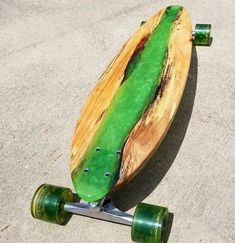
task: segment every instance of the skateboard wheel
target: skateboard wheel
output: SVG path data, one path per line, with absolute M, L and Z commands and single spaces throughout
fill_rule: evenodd
M 72 191 L 68 188 L 59 187 L 54 185 L 42 184 L 36 191 L 33 196 L 31 204 L 31 213 L 34 218 L 53 223 L 61 225 L 65 225 L 71 217 L 72 215 L 71 213 L 64 211 L 63 206 L 65 202 L 72 202 L 73 200 L 73 195 Z
M 151 242 L 160 243 L 164 242 L 166 231 L 168 216 L 168 209 L 164 207 L 157 206 L 143 203 L 140 203 L 137 207 L 134 214 L 134 217 L 131 230 L 131 236 L 133 241 L 138 242 Z
M 211 36 L 210 38 L 211 30 L 211 24 L 196 24 L 194 34 L 194 43 L 195 45 L 208 46 L 211 44 Z

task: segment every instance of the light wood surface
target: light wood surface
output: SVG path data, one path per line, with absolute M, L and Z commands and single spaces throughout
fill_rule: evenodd
M 124 148 L 119 179 L 116 185 L 116 189 L 129 180 L 142 168 L 160 144 L 168 130 L 176 113 L 178 107 L 185 87 L 190 66 L 192 45 L 192 30 L 190 18 L 186 10 L 184 9 L 175 24 L 170 39 L 168 49 L 168 54 L 164 72 L 161 83 L 160 91 L 157 96 L 148 109 L 139 121 L 131 133 L 126 143 Z
M 169 43 L 167 59 L 161 83 L 161 87 L 158 94 L 137 124 L 131 133 L 125 145 L 122 158 L 119 179 L 115 187 L 117 189 L 132 178 L 145 164 L 160 144 L 170 125 L 173 119 L 181 99 L 189 70 L 191 58 L 192 40 L 192 29 L 190 19 L 187 11 L 183 9 L 173 28 Z M 135 51 L 142 46 L 142 45 L 157 25 L 164 11 L 164 9 L 156 14 L 136 31 L 109 65 L 99 80 L 97 85 L 90 95 L 82 111 L 75 130 L 73 138 L 71 153 L 70 169 L 71 173 L 80 162 L 82 156 L 93 137 L 116 91 L 123 79 L 125 70 L 130 59 Z
M 141 47 L 141 43 L 145 42 L 146 38 L 150 35 L 160 20 L 164 10 L 161 10 L 135 32 L 129 40 L 125 44 L 118 54 L 114 58 L 105 71 L 99 80 L 96 86 L 89 96 L 87 101 L 81 113 L 77 123 L 72 142 L 71 157 L 70 164 L 70 168 L 71 174 L 74 169 L 80 162 L 80 159 L 85 151 L 95 133 L 98 128 L 107 109 L 116 91 L 120 85 L 124 77 L 124 73 L 130 59 L 137 49 Z

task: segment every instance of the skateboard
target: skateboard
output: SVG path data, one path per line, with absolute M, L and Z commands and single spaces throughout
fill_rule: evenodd
M 65 225 L 73 214 L 75 214 L 131 226 L 131 237 L 134 242 L 163 242 L 165 237 L 169 210 L 165 207 L 140 203 L 136 208 L 133 216 L 119 210 L 111 200 L 113 194 L 132 179 L 143 167 L 161 143 L 175 115 L 183 93 L 190 67 L 192 49 L 192 45 L 200 45 L 209 46 L 211 42 L 210 31 L 211 33 L 211 24 L 196 24 L 195 32 L 192 30 L 190 18 L 186 9 L 180 6 L 170 6 L 161 10 L 148 20 L 141 23 L 140 27 L 131 37 L 111 62 L 100 78 L 96 86 L 90 95 L 79 117 L 73 137 L 70 162 L 70 169 L 72 181 L 75 189 L 75 194 L 70 189 L 47 184 L 41 185 L 34 194 L 31 204 L 31 213 L 34 218 L 61 225 Z

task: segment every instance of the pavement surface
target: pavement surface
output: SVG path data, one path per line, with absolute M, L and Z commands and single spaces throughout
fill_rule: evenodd
M 14 0 L 10 1 L 0 0 L 0 121 L 0 242 L 75 242 L 86 243 L 90 242 L 115 243 L 131 242 L 129 227 L 74 216 L 65 227 L 49 224 L 31 218 L 30 211 L 30 202 L 35 189 L 44 182 L 72 188 L 69 171 L 69 158 L 71 139 L 79 113 L 89 93 L 107 65 L 123 44 L 138 27 L 142 20 L 147 19 L 161 8 L 175 3 L 175 1 L 144 1 L 132 0 L 118 1 L 98 0 L 44 1 Z M 211 47 L 198 47 L 193 49 L 193 59 L 187 86 L 179 111 L 171 128 L 155 156 L 141 173 L 127 186 L 114 197 L 115 202 L 122 209 L 132 213 L 135 207 L 140 201 L 167 206 L 172 214 L 173 221 L 168 242 L 191 243 L 197 242 L 230 243 L 235 242 L 234 223 L 235 208 L 234 171 L 235 154 L 234 150 L 235 98 L 234 85 L 235 73 L 234 68 L 235 58 L 234 3 L 230 1 L 197 1 L 177 1 L 188 9 L 193 23 L 211 23 L 213 27 L 213 42 Z

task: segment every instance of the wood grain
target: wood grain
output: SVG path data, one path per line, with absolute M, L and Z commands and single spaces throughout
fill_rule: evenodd
M 165 66 L 164 73 L 162 77 L 160 89 L 156 98 L 148 108 L 131 133 L 125 145 L 122 158 L 122 161 L 119 179 L 115 187 L 117 189 L 130 180 L 146 163 L 153 153 L 157 149 L 168 130 L 174 117 L 180 102 L 185 86 L 189 70 L 191 60 L 192 40 L 192 31 L 191 22 L 187 12 L 184 8 L 181 14 L 175 23 L 169 43 L 167 60 Z
M 192 40 L 192 29 L 190 19 L 187 11 L 183 9 L 173 28 L 169 43 L 167 60 L 165 66 L 160 88 L 158 94 L 132 131 L 124 147 L 119 178 L 114 190 L 118 189 L 132 178 L 146 163 L 152 154 L 160 144 L 166 133 L 174 117 L 181 99 L 189 70 L 191 58 Z M 141 46 L 158 24 L 165 10 L 164 9 L 155 14 L 152 18 L 139 28 L 126 43 L 109 65 L 99 80 L 96 86 L 90 95 L 82 111 L 74 133 L 71 152 L 70 168 L 71 174 L 80 161 L 82 156 L 86 150 L 95 133 L 99 126 L 116 91 L 122 82 L 127 65 L 132 56 Z
M 74 169 L 80 162 L 82 156 L 100 124 L 105 113 L 116 91 L 122 82 L 124 77 L 124 73 L 129 61 L 134 53 L 139 49 L 141 45 L 152 32 L 159 22 L 164 11 L 164 8 L 155 15 L 148 21 L 138 29 L 126 43 L 120 51 L 114 58 L 98 81 L 96 86 L 89 96 L 87 101 L 81 113 L 77 123 L 72 142 L 70 168 L 71 174 Z

